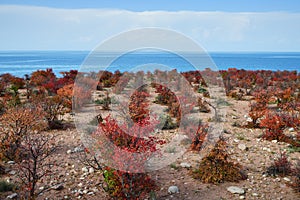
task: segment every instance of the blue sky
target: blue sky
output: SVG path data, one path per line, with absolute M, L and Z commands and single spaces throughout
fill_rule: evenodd
M 1 0 L 0 5 L 0 50 L 91 50 L 104 40 L 118 33 L 136 28 L 153 27 L 167 28 L 180 32 L 193 39 L 209 51 L 300 51 L 300 1 L 294 0 L 206 0 L 128 0 L 108 0 L 96 1 L 88 0 L 84 1 L 74 0 L 70 1 L 54 0 Z
M 216 11 L 239 12 L 257 12 L 276 11 L 300 12 L 300 4 L 299 0 L 1 0 L 1 4 L 24 5 L 31 5 L 48 7 L 61 8 L 68 8 L 72 9 L 81 8 L 96 8 L 119 9 L 123 9 L 133 11 L 148 11 L 153 10 L 178 11 L 182 10 L 203 11 Z

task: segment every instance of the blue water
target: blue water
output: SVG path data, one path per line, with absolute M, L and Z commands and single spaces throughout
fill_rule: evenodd
M 16 76 L 22 77 L 26 74 L 30 74 L 34 71 L 41 69 L 52 68 L 57 75 L 62 71 L 68 71 L 71 69 L 79 69 L 89 52 L 85 51 L 2 51 L 0 54 L 0 74 L 6 73 L 10 73 Z M 300 71 L 300 53 L 292 53 L 285 52 L 281 53 L 211 53 L 209 54 L 216 65 L 218 69 L 223 69 L 234 68 L 250 70 L 279 70 Z M 136 66 L 148 63 L 157 63 L 177 69 L 179 71 L 186 71 L 196 69 L 184 59 L 173 54 L 167 53 L 162 53 L 144 52 L 142 53 L 138 53 L 128 54 L 119 58 L 112 62 L 108 69 L 111 71 L 120 70 L 121 72 L 130 70 Z M 105 63 L 115 56 L 114 54 L 110 53 L 100 54 L 95 58 L 94 67 L 96 69 L 104 69 Z M 186 58 L 198 56 L 193 54 L 186 54 Z M 210 67 L 209 64 L 205 65 L 200 67 Z

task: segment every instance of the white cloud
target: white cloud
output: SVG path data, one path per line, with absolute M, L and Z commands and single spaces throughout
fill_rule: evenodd
M 300 26 L 298 25 L 300 20 L 300 13 L 294 13 L 275 12 L 263 13 L 244 13 L 210 12 L 180 11 L 176 12 L 160 11 L 156 11 L 134 12 L 123 10 L 91 9 L 60 9 L 40 7 L 20 6 L 3 6 L 0 6 L 0 23 L 1 29 L 0 36 L 1 50 L 20 49 L 59 49 L 85 49 L 90 50 L 97 46 L 101 41 L 121 32 L 135 28 L 146 27 L 158 27 L 172 29 L 187 35 L 209 50 L 216 51 L 238 51 L 242 50 L 255 51 L 300 51 L 300 43 L 299 38 Z

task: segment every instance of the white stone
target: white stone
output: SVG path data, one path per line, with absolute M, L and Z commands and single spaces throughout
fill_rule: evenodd
M 8 164 L 12 165 L 16 163 L 13 161 L 8 161 L 7 164 Z
M 83 190 L 83 193 L 86 194 L 90 191 L 87 190 Z
M 234 139 L 234 140 L 235 143 L 239 143 L 241 141 L 237 139 Z
M 179 193 L 179 190 L 177 186 L 170 186 L 168 189 L 168 193 L 171 194 Z
M 244 197 L 243 195 L 238 198 L 240 199 L 245 199 L 245 195 Z
M 89 169 L 89 173 L 94 173 L 94 168 L 92 167 L 90 168 Z
M 14 193 L 12 194 L 8 196 L 7 195 L 7 199 L 13 199 L 17 198 L 18 194 L 16 193 Z
M 291 132 L 294 132 L 294 128 L 292 127 L 288 129 L 290 133 Z
M 81 187 L 84 185 L 81 183 L 79 183 L 78 186 Z
M 67 154 L 71 154 L 72 152 L 72 150 L 68 150 L 67 153 Z
M 180 166 L 184 168 L 190 168 L 192 166 L 188 163 L 182 162 L 184 163 L 180 163 Z
M 245 120 L 248 122 L 252 122 L 253 121 L 251 117 L 249 117 Z
M 233 186 L 231 186 L 227 188 L 227 192 L 228 191 L 234 194 L 244 194 L 245 192 L 245 190 L 239 187 Z
M 272 140 L 272 143 L 277 143 L 279 141 L 276 140 Z
M 87 167 L 83 167 L 82 170 L 82 172 L 86 173 L 89 172 L 88 168 Z
M 238 148 L 243 151 L 247 149 L 246 145 L 244 144 L 238 144 Z
M 288 177 L 285 177 L 282 179 L 286 181 L 289 182 L 291 181 Z
M 259 195 L 256 193 L 252 193 L 252 197 L 253 196 L 257 197 Z

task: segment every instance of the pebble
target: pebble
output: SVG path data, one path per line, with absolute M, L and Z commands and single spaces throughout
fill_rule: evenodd
M 243 151 L 247 150 L 247 148 L 245 144 L 238 144 L 238 148 Z
M 7 195 L 7 199 L 13 199 L 17 198 L 18 194 L 16 193 L 14 193 L 12 194 L 8 196 Z
M 236 139 L 232 140 L 236 143 L 239 143 L 240 140 Z
M 94 168 L 92 166 L 90 169 L 89 167 L 89 172 L 90 174 L 94 173 Z
M 238 198 L 240 199 L 245 199 L 245 195 L 244 197 L 243 195 Z
M 273 143 L 277 143 L 279 141 L 275 140 L 270 141 Z
M 245 190 L 241 188 L 235 186 L 231 186 L 227 188 L 227 192 L 228 191 L 234 194 L 244 194 L 245 192 Z
M 82 170 L 82 172 L 86 172 L 85 173 L 89 172 L 88 168 L 87 167 L 83 167 Z
M 64 188 L 63 184 L 60 184 L 50 187 L 55 190 L 60 190 L 64 189 Z
M 8 164 L 12 165 L 16 163 L 13 161 L 8 161 L 7 164 Z
M 286 181 L 289 182 L 291 181 L 288 177 L 285 177 L 282 179 Z
M 168 193 L 171 194 L 179 193 L 179 190 L 177 186 L 170 186 L 168 189 Z
M 15 175 L 17 173 L 15 172 L 17 171 L 13 170 L 8 173 L 11 175 Z
M 183 162 L 184 163 L 180 163 L 180 166 L 184 168 L 190 168 L 191 166 L 191 164 Z
M 294 132 L 295 131 L 293 127 L 292 127 L 288 129 L 290 133 L 291 132 Z
M 253 196 L 257 197 L 259 195 L 256 193 L 252 193 L 252 197 Z
M 67 153 L 67 154 L 71 154 L 72 152 L 72 150 L 68 150 Z

